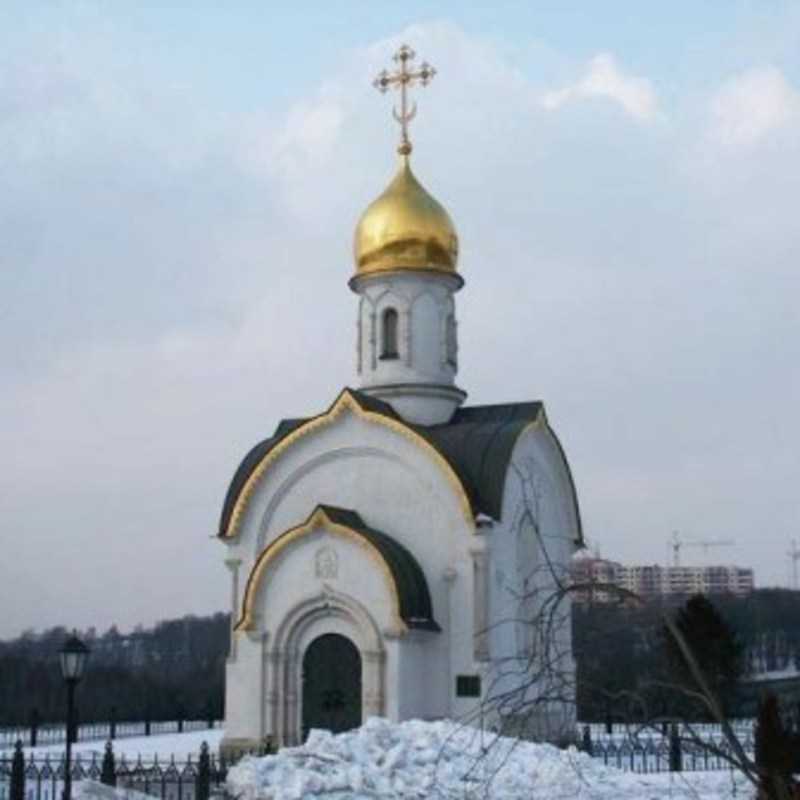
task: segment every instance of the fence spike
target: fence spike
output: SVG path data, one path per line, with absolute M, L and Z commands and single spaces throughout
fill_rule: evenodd
M 24 800 L 25 792 L 25 761 L 22 746 L 22 741 L 18 739 L 15 746 L 11 767 L 10 791 L 9 800 Z

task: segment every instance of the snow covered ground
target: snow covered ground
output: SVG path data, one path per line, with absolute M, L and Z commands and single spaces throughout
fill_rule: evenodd
M 85 780 L 74 784 L 72 792 L 73 800 L 150 800 L 150 796 L 144 794 L 133 790 L 121 788 L 110 787 L 98 782 Z
M 615 800 L 721 800 L 731 798 L 750 800 L 754 793 L 745 782 L 726 772 L 643 775 L 618 772 L 579 752 L 498 737 L 448 722 L 410 721 L 396 725 L 381 719 L 372 719 L 359 729 L 336 736 L 324 731 L 313 731 L 304 746 L 284 749 L 276 755 L 259 758 L 246 757 L 228 773 L 228 791 L 239 800 L 304 800 L 321 797 L 354 800 L 381 798 L 490 798 L 494 800 Z
M 194 760 L 199 753 L 202 742 L 207 742 L 211 753 L 216 753 L 223 735 L 223 729 L 215 728 L 180 734 L 176 733 L 150 736 L 133 737 L 118 739 L 113 742 L 114 753 L 118 759 L 124 755 L 126 759 L 135 761 L 140 755 L 143 761 L 151 761 L 157 755 L 159 759 L 168 761 L 172 755 L 176 760 L 185 760 L 190 754 Z M 91 758 L 92 754 L 103 755 L 105 745 L 104 741 L 92 741 L 73 745 L 73 757 L 80 754 L 81 758 Z M 26 757 L 32 752 L 37 756 L 49 755 L 58 758 L 64 753 L 64 743 L 33 748 L 25 748 Z
M 340 800 L 445 798 L 507 800 L 695 800 L 752 800 L 755 794 L 744 780 L 726 771 L 647 774 L 619 772 L 582 753 L 495 736 L 449 722 L 410 721 L 396 725 L 382 719 L 371 719 L 360 729 L 335 736 L 325 731 L 313 731 L 305 746 L 286 749 L 266 758 L 244 758 L 228 775 L 228 792 L 239 800 L 308 800 L 322 797 Z M 116 755 L 135 760 L 140 754 L 144 762 L 157 755 L 163 764 L 173 754 L 177 760 L 197 756 L 201 743 L 206 740 L 213 754 L 217 749 L 223 732 L 218 729 L 187 733 L 125 739 L 115 742 Z M 126 790 L 113 791 L 89 781 L 81 781 L 75 797 L 81 800 L 141 800 L 145 797 Z M 101 742 L 78 745 L 74 750 L 83 756 L 102 755 Z M 36 754 L 60 757 L 64 747 L 36 748 Z

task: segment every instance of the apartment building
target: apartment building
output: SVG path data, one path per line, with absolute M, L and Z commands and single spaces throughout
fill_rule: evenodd
M 572 566 L 572 579 L 576 586 L 575 599 L 579 602 L 606 602 L 619 601 L 621 595 L 614 589 L 621 588 L 646 599 L 664 595 L 721 594 L 746 595 L 754 589 L 754 573 L 752 569 L 735 566 L 685 566 L 627 565 L 589 555 L 585 550 L 574 558 Z

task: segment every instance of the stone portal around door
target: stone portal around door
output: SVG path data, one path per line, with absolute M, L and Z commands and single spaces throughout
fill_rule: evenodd
M 359 725 L 369 717 L 383 715 L 385 702 L 385 650 L 381 633 L 368 611 L 353 598 L 326 586 L 324 591 L 299 603 L 286 615 L 265 652 L 265 727 L 278 745 L 291 746 L 301 743 L 304 737 L 304 723 L 307 719 L 313 725 L 312 717 L 304 713 L 303 700 L 314 699 L 305 695 L 303 677 L 305 656 L 318 640 L 332 636 L 342 638 L 352 647 L 358 657 L 357 662 L 350 650 L 350 661 L 360 664 L 360 700 L 357 707 L 350 701 L 349 712 L 353 716 L 358 711 L 358 720 L 347 718 L 346 725 Z M 337 687 L 331 686 L 327 690 L 334 691 Z

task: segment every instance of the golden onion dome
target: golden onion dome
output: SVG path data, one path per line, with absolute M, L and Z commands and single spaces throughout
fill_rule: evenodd
M 415 270 L 456 273 L 458 253 L 458 239 L 452 220 L 444 208 L 418 181 L 411 170 L 407 153 L 401 152 L 401 161 L 397 173 L 387 188 L 363 213 L 356 228 L 354 240 L 354 254 L 357 277 L 386 271 Z

